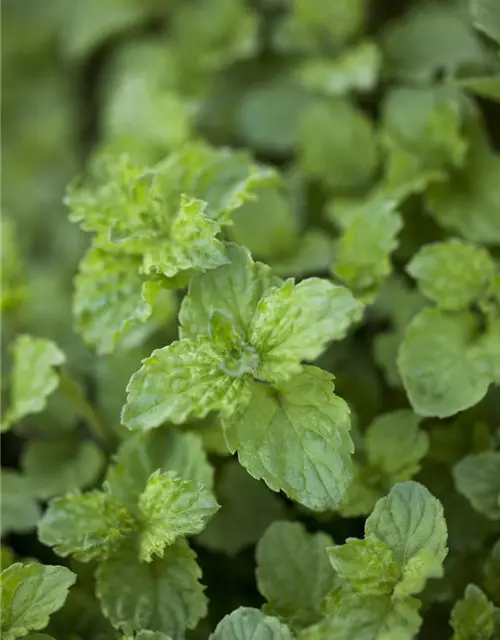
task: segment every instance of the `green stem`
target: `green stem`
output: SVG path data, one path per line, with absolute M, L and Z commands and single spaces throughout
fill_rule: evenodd
M 60 382 L 60 388 L 66 395 L 75 407 L 78 414 L 85 420 L 95 437 L 103 443 L 107 443 L 109 440 L 106 432 L 92 405 L 86 399 L 78 382 L 74 380 L 65 368 L 61 367 L 59 370 Z

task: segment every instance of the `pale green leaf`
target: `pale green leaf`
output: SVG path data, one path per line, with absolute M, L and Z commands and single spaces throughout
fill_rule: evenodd
M 114 627 L 128 634 L 147 628 L 153 631 L 159 631 L 169 635 L 175 640 L 184 640 L 185 630 L 194 628 L 200 619 L 206 615 L 207 601 L 203 592 L 204 588 L 200 583 L 201 572 L 196 562 L 196 556 L 184 540 L 178 540 L 171 546 L 166 548 L 162 558 L 156 558 L 150 563 L 139 562 L 135 546 L 123 546 L 118 553 L 102 563 L 97 570 L 97 592 L 103 612 Z
M 235 242 L 248 248 L 252 255 L 258 258 L 271 260 L 276 257 L 291 251 L 298 240 L 298 218 L 294 213 L 288 195 L 281 189 L 277 187 L 268 187 L 260 190 L 258 199 L 247 202 L 234 213 L 233 218 L 234 225 L 229 228 L 229 234 Z
M 229 413 L 234 410 L 239 402 L 243 403 L 250 392 L 248 377 L 231 377 L 222 370 L 223 356 L 217 352 L 209 339 L 202 338 L 195 342 L 185 339 L 177 341 L 166 347 L 154 351 L 150 357 L 144 360 L 142 368 L 133 375 L 127 387 L 128 397 L 122 412 L 122 423 L 129 428 L 145 430 L 156 427 L 167 421 L 177 424 L 185 422 L 188 417 L 204 418 L 211 410 L 222 410 Z
M 226 616 L 225 616 L 217 626 L 213 634 L 210 635 L 210 640 L 292 640 L 292 635 L 288 628 L 276 618 L 266 615 L 259 610 L 246 607 L 241 607 Z
M 432 300 L 442 309 L 452 311 L 466 308 L 480 297 L 486 290 L 488 284 L 495 272 L 495 265 L 488 252 L 482 248 L 458 239 L 452 239 L 444 242 L 428 244 L 422 247 L 407 266 L 408 273 L 417 280 L 418 286 L 423 295 Z
M 175 472 L 180 478 L 201 483 L 210 490 L 213 485 L 213 469 L 209 462 L 200 437 L 194 433 L 182 433 L 168 427 L 151 430 L 143 433 L 135 433 L 121 444 L 114 459 L 114 464 L 109 467 L 107 477 L 112 489 L 113 495 L 132 510 L 136 508 L 139 497 L 144 490 L 149 478 L 154 471 L 159 470 L 163 472 Z
M 474 26 L 479 29 L 500 44 L 500 7 L 496 0 L 470 0 L 470 9 L 473 20 Z
M 96 444 L 90 441 L 78 441 L 71 438 L 65 441 L 54 442 L 38 441 L 29 441 L 23 451 L 22 466 L 26 478 L 32 488 L 34 495 L 40 498 L 44 499 L 85 488 L 93 484 L 98 478 L 105 464 L 104 454 Z
M 393 553 L 385 543 L 374 538 L 368 537 L 364 540 L 360 540 L 349 537 L 344 545 L 330 547 L 327 552 L 332 565 L 339 576 L 348 582 L 350 586 L 355 592 L 377 594 L 391 594 L 399 578 L 400 569 Z
M 140 261 L 138 257 L 107 252 L 94 246 L 80 262 L 79 271 L 75 279 L 75 291 L 73 303 L 73 309 L 76 319 L 76 327 L 88 344 L 96 348 L 100 355 L 113 352 L 115 347 L 127 337 L 135 327 L 144 323 L 151 315 L 155 296 L 149 295 L 153 282 L 147 284 L 139 274 Z M 167 295 L 174 295 L 170 291 Z
M 424 549 L 419 551 L 408 560 L 404 566 L 400 580 L 396 586 L 394 592 L 394 596 L 400 598 L 404 598 L 410 595 L 419 593 L 424 589 L 427 579 L 432 578 L 441 578 L 444 572 L 441 559 L 432 552 Z
M 2 422 L 2 430 L 9 428 L 12 424 L 31 414 L 39 413 L 45 409 L 48 396 L 58 387 L 59 379 L 54 367 L 61 365 L 65 362 L 65 356 L 52 341 L 23 334 L 17 336 L 13 349 L 13 364 L 10 405 Z
M 321 616 L 321 606 L 325 597 L 335 585 L 336 578 L 328 560 L 327 549 L 333 542 L 329 536 L 323 533 L 309 534 L 300 523 L 276 522 L 269 527 L 257 545 L 256 554 L 257 567 L 256 574 L 258 589 L 268 602 L 266 611 L 286 620 L 293 628 L 302 628 L 319 620 Z
M 248 337 L 252 320 L 260 300 L 264 296 L 275 286 L 279 285 L 281 281 L 272 274 L 270 268 L 262 263 L 253 261 L 248 250 L 236 245 L 229 245 L 227 251 L 231 263 L 201 275 L 194 276 L 190 281 L 188 294 L 183 300 L 179 315 L 181 338 L 188 337 L 192 339 L 209 335 L 210 318 L 215 310 L 225 313 L 232 320 L 235 327 Z
M 412 640 L 416 636 L 422 621 L 418 611 L 420 603 L 416 600 L 394 601 L 388 595 L 356 594 L 349 594 L 343 598 L 335 615 L 319 624 L 317 630 L 313 627 L 304 634 L 300 636 L 300 640 L 354 640 Z
M 273 289 L 259 302 L 250 327 L 250 342 L 258 351 L 260 358 L 257 377 L 274 382 L 287 379 L 301 371 L 300 363 L 304 360 L 313 361 L 323 352 L 328 342 L 344 338 L 350 325 L 361 317 L 362 306 L 347 289 L 318 278 L 309 278 L 296 285 L 293 279 L 287 280 L 281 287 Z
M 24 565 L 20 563 L 15 563 L 0 573 L 1 609 L 1 623 L 2 639 L 7 640 L 14 640 L 25 635 L 31 630 L 39 630 L 47 626 L 51 614 L 62 607 L 67 596 L 69 588 L 74 584 L 76 577 L 74 573 L 65 567 L 59 566 L 46 566 L 39 564 Z
M 371 465 L 362 465 L 355 460 L 353 462 L 353 476 L 345 494 L 338 507 L 338 511 L 341 516 L 345 518 L 351 518 L 368 515 L 373 509 L 378 499 L 382 496 L 383 492 L 381 485 L 381 472 Z
M 374 197 L 362 205 L 357 212 L 350 214 L 348 223 L 345 219 L 342 224 L 343 232 L 337 245 L 333 266 L 334 274 L 357 292 L 370 294 L 392 270 L 390 258 L 391 254 L 398 245 L 397 237 L 402 227 L 402 220 L 400 215 L 395 209 L 396 204 L 394 200 Z
M 422 485 L 416 482 L 397 483 L 391 490 L 387 496 L 378 501 L 372 513 L 365 523 L 365 535 L 376 538 L 386 544 L 403 567 L 422 550 L 434 555 L 439 562 L 443 562 L 447 554 L 447 529 L 441 503 Z
M 295 500 L 312 509 L 334 509 L 343 497 L 351 478 L 351 456 L 353 447 L 349 432 L 350 420 L 348 405 L 333 393 L 332 375 L 317 368 L 306 366 L 302 373 L 273 389 L 265 384 L 257 383 L 253 385 L 252 397 L 247 407 L 224 423 L 226 437 L 230 450 L 237 451 L 240 463 L 256 478 L 262 478 L 274 492 L 282 490 Z
M 255 543 L 266 530 L 270 523 L 286 516 L 285 505 L 262 482 L 258 482 L 247 473 L 236 460 L 231 460 L 222 468 L 216 487 L 216 495 L 222 507 L 209 522 L 207 526 L 197 539 L 203 546 L 213 551 L 224 552 L 231 556 L 235 555 L 245 548 Z
M 303 232 L 291 251 L 285 255 L 276 256 L 270 262 L 273 272 L 280 276 L 304 276 L 321 272 L 327 272 L 330 266 L 332 259 L 333 242 L 331 236 L 323 230 L 314 228 L 309 228 Z
M 458 601 L 453 608 L 451 615 L 451 625 L 454 630 L 453 640 L 487 640 L 493 638 L 494 626 L 494 607 L 480 588 L 473 584 L 469 584 L 466 588 L 464 598 Z
M 500 244 L 500 218 L 497 213 L 500 206 L 500 186 L 497 179 L 500 168 L 500 156 L 485 144 L 477 141 L 469 153 L 466 166 L 462 169 L 453 173 L 447 181 L 431 185 L 426 195 L 426 205 L 429 212 L 441 226 L 460 234 L 469 241 L 491 245 Z
M 55 552 L 62 557 L 70 555 L 83 562 L 87 562 L 93 559 L 103 560 L 113 553 L 124 538 L 138 527 L 125 507 L 120 503 L 107 491 L 93 491 L 82 494 L 68 494 L 67 496 L 53 499 L 49 505 L 38 525 L 38 537 L 43 544 L 53 547 Z
M 408 326 L 398 354 L 398 368 L 411 404 L 416 412 L 423 416 L 447 417 L 476 404 L 484 397 L 491 381 L 488 367 L 474 366 L 476 355 L 471 343 L 478 328 L 476 318 L 467 312 L 451 315 L 445 315 L 437 309 L 426 309 L 415 316 Z
M 401 482 L 412 478 L 420 469 L 420 463 L 427 453 L 429 446 L 429 438 L 426 432 L 419 430 L 420 418 L 409 410 L 399 410 L 377 416 L 367 429 L 365 437 L 365 448 L 367 457 L 370 463 L 375 466 L 387 476 L 391 483 Z
M 34 529 L 41 516 L 41 510 L 38 504 L 31 484 L 26 477 L 12 469 L 2 468 L 1 475 L 1 515 L 0 519 L 1 531 L 2 537 L 10 532 L 17 533 L 26 533 Z
M 326 102 L 318 101 L 306 109 L 302 117 L 300 135 L 298 145 L 301 168 L 307 176 L 324 182 L 330 189 L 343 192 L 365 188 L 370 182 L 378 165 L 378 152 L 372 123 L 365 114 L 348 101 L 339 98 Z
M 466 497 L 474 508 L 485 516 L 494 520 L 500 520 L 500 453 L 492 451 L 485 451 L 480 453 L 469 455 L 456 464 L 453 469 L 453 474 L 457 491 Z
M 302 83 L 307 89 L 331 96 L 340 96 L 352 91 L 366 92 L 373 89 L 378 79 L 381 65 L 381 58 L 380 51 L 375 43 L 366 41 L 349 49 L 336 58 L 315 58 L 303 62 L 296 71 Z
M 139 555 L 140 559 L 150 563 L 154 555 L 163 556 L 165 547 L 173 544 L 179 536 L 195 535 L 202 531 L 210 517 L 220 508 L 211 491 L 205 488 L 203 484 L 192 480 L 183 480 L 173 471 L 161 472 L 157 470 L 151 475 L 145 488 L 139 499 L 138 505 L 142 527 L 140 532 Z

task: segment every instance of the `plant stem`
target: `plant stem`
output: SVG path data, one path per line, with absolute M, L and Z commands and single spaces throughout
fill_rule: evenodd
M 61 367 L 59 370 L 60 382 L 60 388 L 66 395 L 74 405 L 78 413 L 86 422 L 95 437 L 102 443 L 109 443 L 109 438 L 100 420 L 92 406 L 85 397 L 79 383 L 75 381 L 65 368 Z

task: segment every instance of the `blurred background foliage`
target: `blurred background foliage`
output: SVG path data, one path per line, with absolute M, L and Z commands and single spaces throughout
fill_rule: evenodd
M 176 337 L 176 296 L 165 312 L 114 354 L 98 357 L 75 332 L 72 311 L 73 278 L 88 242 L 84 233 L 69 223 L 63 198 L 66 186 L 100 149 L 126 151 L 139 162 L 154 162 L 198 136 L 214 144 L 248 149 L 258 161 L 278 166 L 285 179 L 285 189 L 269 188 L 259 201 L 246 204 L 236 213 L 231 235 L 281 275 L 338 277 L 372 304 L 356 333 L 321 356 L 320 366 L 336 374 L 336 391 L 349 402 L 353 412 L 362 498 L 353 513 L 315 515 L 268 491 L 227 458 L 216 422 L 208 420 L 200 432 L 216 470 L 216 484 L 226 522 L 216 521 L 195 543 L 211 603 L 210 618 L 192 636 L 201 638 L 226 613 L 243 604 L 261 605 L 254 581 L 253 544 L 275 517 L 301 518 L 311 530 L 326 530 L 339 542 L 362 531 L 363 517 L 392 484 L 371 461 L 363 439 L 376 415 L 408 406 L 394 358 L 407 322 L 424 304 L 402 267 L 423 243 L 456 235 L 488 244 L 497 259 L 500 242 L 500 155 L 500 59 L 495 41 L 474 26 L 468 2 L 460 0 L 77 0 L 4 0 L 2 4 L 3 104 L 2 275 L 2 357 L 4 373 L 10 368 L 12 338 L 22 332 L 53 339 L 66 354 L 69 369 L 98 415 L 111 445 L 102 452 L 87 425 L 64 396 L 53 395 L 43 413 L 27 418 L 2 437 L 4 564 L 14 556 L 53 561 L 52 553 L 37 542 L 32 528 L 46 499 L 70 488 L 93 487 L 102 477 L 104 462 L 125 434 L 119 418 L 128 379 L 151 349 Z M 500 393 L 492 389 L 481 403 L 448 421 L 426 420 L 423 424 L 429 436 L 429 452 L 418 476 L 445 505 L 451 548 L 446 577 L 427 588 L 424 600 L 428 611 L 421 637 L 440 638 L 447 634 L 450 603 L 462 594 L 465 583 L 490 584 L 481 569 L 499 529 L 478 513 L 454 490 L 450 469 L 465 454 L 490 448 L 500 421 Z M 53 618 L 53 633 L 66 638 L 66 620 L 71 620 L 74 638 L 114 637 L 92 596 L 92 572 L 79 565 L 80 586 L 71 592 L 69 604 Z M 382 193 L 398 203 L 404 227 L 390 221 L 366 234 L 348 233 L 350 211 Z M 388 235 L 385 252 L 376 257 L 370 242 L 379 233 Z M 467 147 L 481 147 L 480 161 L 467 156 Z M 454 198 L 464 183 L 470 187 L 466 197 Z M 3 400 L 10 390 L 4 375 Z M 499 598 L 500 591 L 489 588 L 489 596 Z M 385 256 L 395 248 L 391 265 Z

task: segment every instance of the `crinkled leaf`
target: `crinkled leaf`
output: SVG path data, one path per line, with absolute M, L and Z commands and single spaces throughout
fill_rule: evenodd
M 181 338 L 188 337 L 192 339 L 209 335 L 210 318 L 215 310 L 225 313 L 227 317 L 231 318 L 234 326 L 247 337 L 259 300 L 282 281 L 272 275 L 271 269 L 262 263 L 253 261 L 248 250 L 236 245 L 230 245 L 227 250 L 231 263 L 204 274 L 195 276 L 191 279 L 188 294 L 183 300 L 179 315 Z
M 306 110 L 302 117 L 299 143 L 300 165 L 305 174 L 310 177 L 324 182 L 330 189 L 343 192 L 359 189 L 368 186 L 378 164 L 378 152 L 372 123 L 365 114 L 348 101 L 339 98 L 328 102 L 317 101 Z
M 286 513 L 284 504 L 263 483 L 255 480 L 240 466 L 236 460 L 230 460 L 222 469 L 216 487 L 216 495 L 222 507 L 209 522 L 197 539 L 205 547 L 214 551 L 224 552 L 231 556 L 235 555 L 245 548 L 257 542 L 270 524 L 275 520 L 285 517 Z
M 71 438 L 66 441 L 53 442 L 37 441 L 29 441 L 23 451 L 22 466 L 26 478 L 32 488 L 34 495 L 40 498 L 44 499 L 85 488 L 94 483 L 97 479 L 105 463 L 104 455 L 98 446 L 90 441 L 79 442 Z
M 451 625 L 454 630 L 453 640 L 475 640 L 480 638 L 486 640 L 493 638 L 493 634 L 495 625 L 494 616 L 494 607 L 480 588 L 473 584 L 469 584 L 466 588 L 464 598 L 458 601 L 453 608 L 451 615 Z
M 16 471 L 11 469 L 2 468 L 1 475 L 1 515 L 0 519 L 1 531 L 2 537 L 10 532 L 17 533 L 26 533 L 34 529 L 41 515 L 41 510 L 37 502 L 33 487 L 27 478 Z
M 210 490 L 206 489 L 203 484 L 190 480 L 183 480 L 173 471 L 161 472 L 157 470 L 151 475 L 138 503 L 142 528 L 141 526 L 139 556 L 142 561 L 150 562 L 154 555 L 163 556 L 165 547 L 172 544 L 180 536 L 194 535 L 201 532 L 209 518 L 218 510 L 219 506 Z
M 74 573 L 65 567 L 59 566 L 46 566 L 39 564 L 24 565 L 20 563 L 14 563 L 0 574 L 1 604 L 1 628 L 3 640 L 14 640 L 25 635 L 31 630 L 39 630 L 47 626 L 51 614 L 62 607 L 67 596 L 69 588 L 74 584 L 76 577 Z
M 372 513 L 365 523 L 365 535 L 375 538 L 385 543 L 392 551 L 403 567 L 422 550 L 434 555 L 438 561 L 442 563 L 447 554 L 447 529 L 441 503 L 422 485 L 416 482 L 397 483 L 387 496 L 378 501 Z
M 104 560 L 115 551 L 124 538 L 136 529 L 136 525 L 126 508 L 107 491 L 94 491 L 81 494 L 69 494 L 63 497 L 53 499 L 49 505 L 38 525 L 38 537 L 42 543 L 52 547 L 58 555 L 65 557 L 71 554 L 80 561 L 87 562 L 93 559 Z
M 109 467 L 107 477 L 112 487 L 113 495 L 132 510 L 136 508 L 139 497 L 144 490 L 152 473 L 157 470 L 164 472 L 175 472 L 180 478 L 203 484 L 207 489 L 211 489 L 213 485 L 213 469 L 209 462 L 200 437 L 194 433 L 182 433 L 167 427 L 152 430 L 142 433 L 135 433 L 122 443 L 114 459 L 114 464 Z
M 474 508 L 485 516 L 494 520 L 500 520 L 500 452 L 485 451 L 480 453 L 469 455 L 456 464 L 453 469 L 453 474 L 457 490 L 466 497 Z
M 276 618 L 266 615 L 259 610 L 247 607 L 240 607 L 222 619 L 217 626 L 213 634 L 210 635 L 210 640 L 258 640 L 292 640 L 292 635 L 288 628 Z
M 210 411 L 218 410 L 230 413 L 249 396 L 250 390 L 248 377 L 231 377 L 222 369 L 223 357 L 217 352 L 209 339 L 202 338 L 195 342 L 185 339 L 177 341 L 166 347 L 154 351 L 150 357 L 144 360 L 142 368 L 132 376 L 127 387 L 128 397 L 122 412 L 122 423 L 129 428 L 145 430 L 156 427 L 167 421 L 179 424 L 186 421 L 188 417 L 204 418 Z
M 119 552 L 100 564 L 97 570 L 97 594 L 101 602 L 102 610 L 114 627 L 128 634 L 147 628 L 153 631 L 159 631 L 169 635 L 175 640 L 182 640 L 185 636 L 185 630 L 194 628 L 200 619 L 206 615 L 207 601 L 203 592 L 204 588 L 200 583 L 201 572 L 196 562 L 196 556 L 185 540 L 178 540 L 171 546 L 166 548 L 162 558 L 156 558 L 150 563 L 139 562 L 137 551 L 133 546 L 122 546 Z
M 253 384 L 251 401 L 241 412 L 224 422 L 225 433 L 229 448 L 237 452 L 240 463 L 256 478 L 262 478 L 274 492 L 282 490 L 295 500 L 312 509 L 330 509 L 336 507 L 344 495 L 351 478 L 351 456 L 353 447 L 349 432 L 350 420 L 348 405 L 333 393 L 332 375 L 317 368 L 306 366 L 302 373 L 273 389 L 266 384 L 258 383 Z
M 453 311 L 466 308 L 484 293 L 495 271 L 495 266 L 488 252 L 482 248 L 458 239 L 452 239 L 445 242 L 428 244 L 422 247 L 407 266 L 408 273 L 416 279 L 420 290 L 422 294 L 434 301 L 441 309 Z
M 259 351 L 260 361 L 257 374 L 259 378 L 275 382 L 286 379 L 302 370 L 300 364 L 302 360 L 312 361 L 322 353 L 329 341 L 343 339 L 350 325 L 361 316 L 362 306 L 347 289 L 318 278 L 310 278 L 296 285 L 292 279 L 287 280 L 281 287 L 273 289 L 259 302 L 250 327 L 250 343 Z
M 419 593 L 424 589 L 427 579 L 432 578 L 441 578 L 444 574 L 442 560 L 431 551 L 424 549 L 411 556 L 404 566 L 400 580 L 396 586 L 394 591 L 394 595 L 399 598 L 404 598 L 410 595 Z
M 300 523 L 276 522 L 269 527 L 258 543 L 256 551 L 257 568 L 256 573 L 258 589 L 267 600 L 266 611 L 285 619 L 293 628 L 302 628 L 319 620 L 322 602 L 336 582 L 335 574 L 328 560 L 327 549 L 333 542 L 329 536 L 323 533 L 309 534 Z
M 426 309 L 415 316 L 408 326 L 398 354 L 398 368 L 411 404 L 419 415 L 445 417 L 450 416 L 478 403 L 485 395 L 491 380 L 488 368 L 483 366 L 475 366 L 475 353 L 473 342 L 477 328 L 477 320 L 470 313 L 464 312 L 453 315 L 445 315 L 437 309 Z
M 53 368 L 65 362 L 65 357 L 53 341 L 24 334 L 17 336 L 13 349 L 13 367 L 11 387 L 11 398 L 10 405 L 2 422 L 2 430 L 6 430 L 14 423 L 31 414 L 39 413 L 45 409 L 47 398 L 57 387 L 59 383 L 59 377 Z
M 349 538 L 344 545 L 329 547 L 328 554 L 332 566 L 340 577 L 348 582 L 355 592 L 378 594 L 391 594 L 399 577 L 400 569 L 392 551 L 384 542 L 369 537 L 364 540 Z
M 152 282 L 146 283 L 139 274 L 140 260 L 134 256 L 106 252 L 94 246 L 80 262 L 79 272 L 75 279 L 75 293 L 73 303 L 73 311 L 76 317 L 77 329 L 89 345 L 94 346 L 99 354 L 106 354 L 112 352 L 118 344 L 124 340 L 136 326 L 144 323 L 152 315 L 152 306 L 155 302 L 161 287 Z
M 365 442 L 365 449 L 369 462 L 377 467 L 390 479 L 391 483 L 401 482 L 412 478 L 420 469 L 420 463 L 428 451 L 429 439 L 427 433 L 419 429 L 420 418 L 411 411 L 407 410 L 399 410 L 377 416 L 366 431 Z

